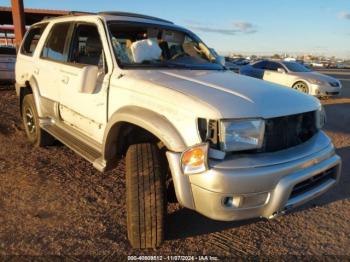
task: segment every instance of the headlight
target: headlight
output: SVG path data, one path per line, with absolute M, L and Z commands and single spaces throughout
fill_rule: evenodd
M 225 120 L 221 121 L 220 126 L 220 140 L 221 150 L 226 151 L 241 151 L 245 150 L 258 149 L 262 147 L 265 129 L 265 121 L 261 119 L 253 119 L 249 120 Z
M 312 84 L 321 85 L 325 85 L 329 83 L 326 82 L 314 79 L 308 79 L 308 81 Z
M 190 148 L 183 152 L 181 158 L 181 165 L 183 173 L 187 175 L 194 174 L 202 173 L 208 169 L 208 146 L 209 148 L 208 143 L 203 143 L 205 144 L 200 144 Z
M 316 118 L 316 126 L 318 129 L 322 129 L 324 126 L 326 122 L 326 113 L 323 106 L 322 106 L 317 110 L 316 115 L 317 113 Z

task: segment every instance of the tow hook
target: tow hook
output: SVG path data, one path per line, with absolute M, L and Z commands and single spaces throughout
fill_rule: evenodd
M 268 219 L 272 219 L 276 218 L 285 214 L 287 212 L 284 210 L 280 211 L 278 211 L 273 213 L 272 215 L 268 217 Z
M 282 215 L 285 215 L 287 211 L 293 208 L 293 205 L 289 205 L 287 206 L 283 209 L 284 210 L 274 212 L 271 216 L 268 217 L 268 219 L 273 219 Z

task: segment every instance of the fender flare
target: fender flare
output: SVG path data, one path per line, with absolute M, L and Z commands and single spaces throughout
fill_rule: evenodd
M 29 84 L 29 86 L 23 87 L 25 86 L 21 86 L 19 89 L 19 93 L 20 97 L 21 98 L 23 90 L 27 88 L 30 88 L 33 96 L 37 112 L 39 117 L 43 117 L 43 113 L 41 109 L 40 102 L 40 97 L 41 97 L 37 81 L 33 76 L 28 80 L 26 81 L 26 85 Z
M 129 123 L 140 127 L 151 133 L 162 141 L 168 150 L 175 152 L 182 152 L 187 148 L 186 144 L 179 132 L 167 118 L 160 114 L 147 109 L 135 106 L 126 106 L 114 113 L 110 118 L 106 127 L 103 140 L 102 152 L 105 160 L 112 160 L 116 153 L 116 146 L 119 135 L 120 129 L 123 123 Z

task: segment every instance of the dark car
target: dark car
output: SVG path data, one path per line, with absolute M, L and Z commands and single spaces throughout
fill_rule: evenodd
M 14 71 L 16 59 L 16 50 L 14 47 L 4 46 L 0 46 L 0 84 L 10 84 L 14 83 L 15 79 L 15 75 Z

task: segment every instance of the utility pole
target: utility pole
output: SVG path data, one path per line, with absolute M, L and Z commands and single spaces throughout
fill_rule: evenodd
M 14 28 L 15 38 L 15 44 L 17 51 L 24 36 L 25 32 L 25 22 L 23 0 L 11 0 L 12 8 L 12 15 Z

